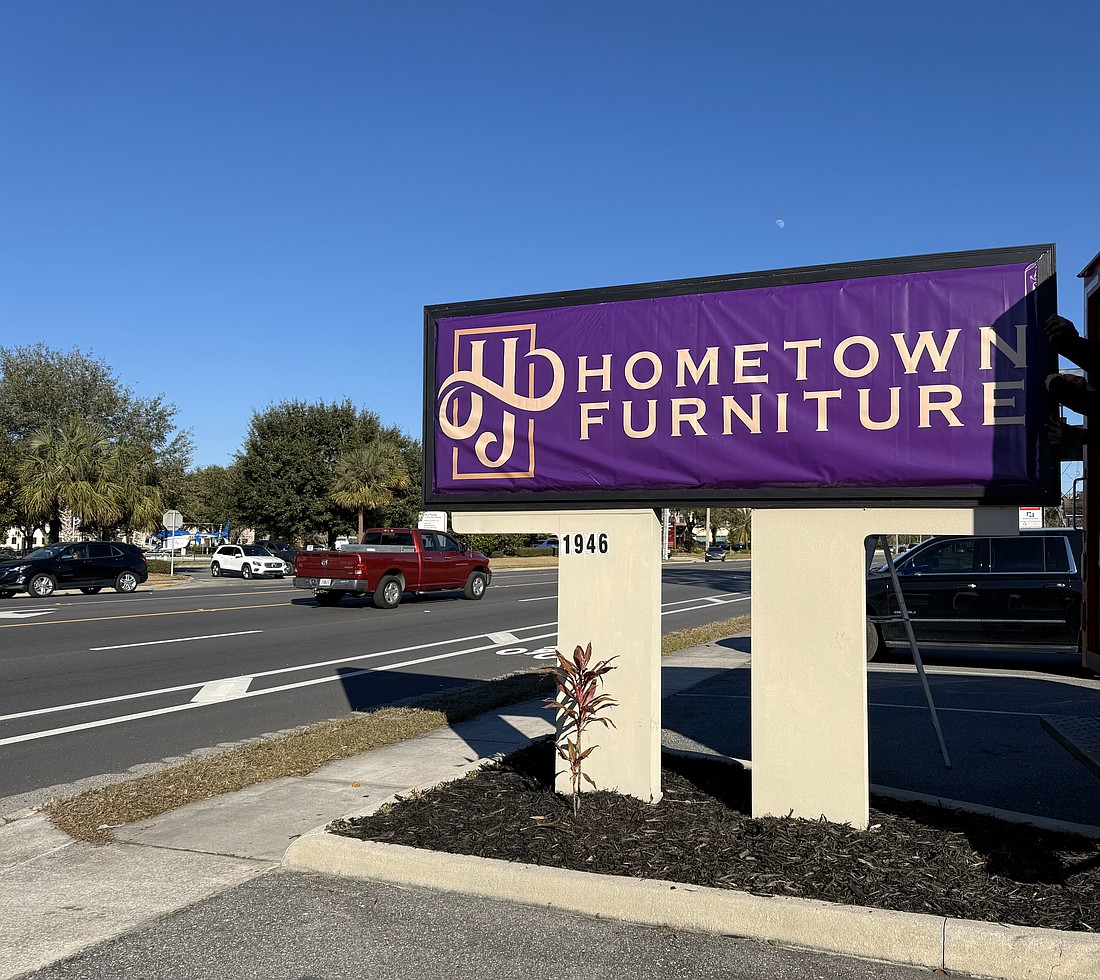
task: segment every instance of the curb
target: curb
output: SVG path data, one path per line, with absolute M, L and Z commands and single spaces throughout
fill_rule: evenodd
M 1056 976 L 1061 980 L 1095 980 L 1100 959 L 1100 936 L 836 904 L 816 900 L 777 896 L 757 896 L 742 892 L 665 881 L 596 874 L 496 860 L 342 837 L 318 829 L 300 837 L 283 855 L 284 869 L 416 886 L 677 929 L 741 937 L 874 960 L 978 975 L 999 980 L 1034 980 Z

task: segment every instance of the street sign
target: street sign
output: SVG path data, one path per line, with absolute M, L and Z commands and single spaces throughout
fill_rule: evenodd
M 162 516 L 162 522 L 164 526 L 170 533 L 180 529 L 183 523 L 183 516 L 178 510 L 168 510 Z
M 1019 511 L 1019 529 L 1026 529 L 1043 528 L 1043 513 L 1042 508 L 1021 507 Z
M 447 512 L 434 511 L 419 512 L 418 529 L 427 530 L 446 532 L 447 528 Z

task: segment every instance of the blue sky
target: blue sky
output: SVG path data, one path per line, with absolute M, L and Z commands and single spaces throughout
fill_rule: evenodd
M 1100 128 L 1095 124 L 1095 4 L 1083 2 L 822 3 L 653 2 L 201 2 L 3 0 L 0 26 L 0 344 L 78 348 L 102 358 L 141 395 L 164 394 L 196 439 L 195 465 L 227 464 L 242 445 L 252 412 L 287 399 L 330 402 L 348 397 L 413 435 L 420 436 L 423 306 L 451 301 L 975 248 L 1055 242 L 1061 313 L 1081 323 L 1081 269 L 1100 249 Z

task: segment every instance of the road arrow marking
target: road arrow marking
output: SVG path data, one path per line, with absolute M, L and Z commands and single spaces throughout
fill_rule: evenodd
M 192 703 L 214 703 L 240 697 L 246 693 L 253 679 L 251 676 L 242 676 L 233 678 L 223 679 L 205 684 L 192 699 Z

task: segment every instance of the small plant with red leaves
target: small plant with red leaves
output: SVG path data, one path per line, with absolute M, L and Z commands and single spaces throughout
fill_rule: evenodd
M 555 650 L 558 664 L 554 671 L 558 694 L 556 698 L 546 700 L 547 707 L 559 711 L 572 722 L 572 733 L 556 746 L 559 757 L 568 764 L 571 778 L 573 815 L 579 813 L 582 778 L 595 789 L 597 785 L 583 769 L 583 762 L 598 745 L 583 747 L 582 742 L 588 726 L 594 723 L 615 727 L 614 722 L 600 713 L 618 704 L 610 695 L 596 693 L 603 675 L 616 668 L 610 664 L 616 657 L 591 664 L 592 648 L 590 642 L 586 648 L 576 647 L 571 661 Z

